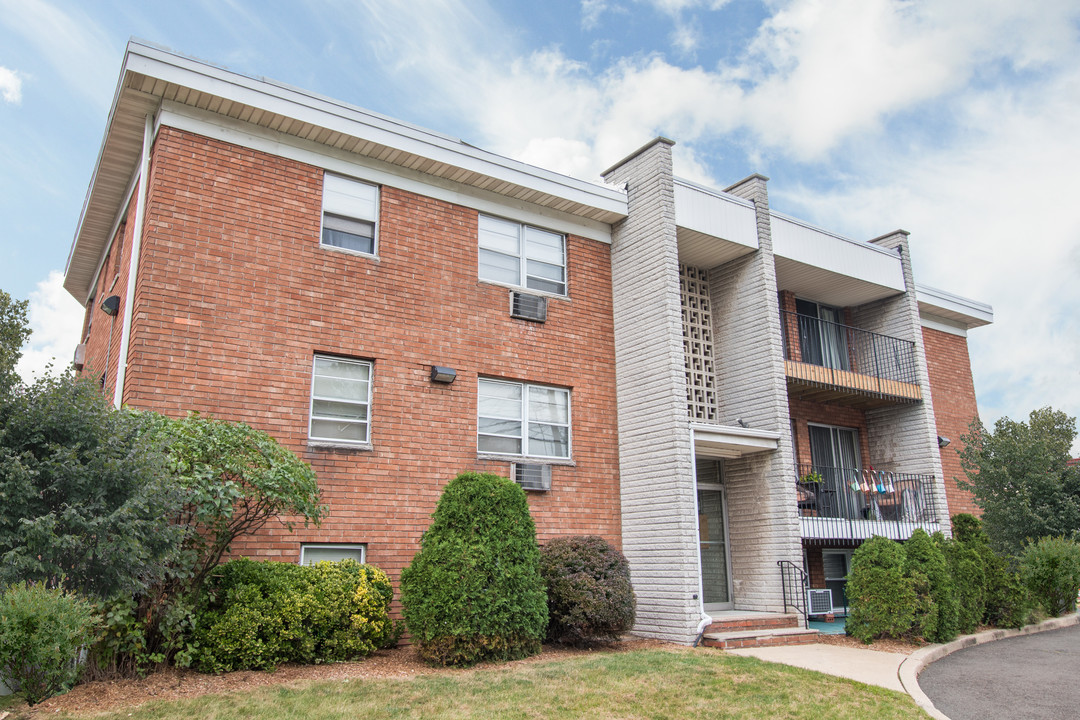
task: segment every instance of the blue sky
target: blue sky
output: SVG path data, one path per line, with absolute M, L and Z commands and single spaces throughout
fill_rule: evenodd
M 498 153 L 587 179 L 659 133 L 676 140 L 676 173 L 721 188 L 756 171 L 769 176 L 771 207 L 856 239 L 868 239 L 900 227 L 911 232 L 912 256 L 918 281 L 994 305 L 996 323 L 970 333 L 976 387 L 983 419 L 1020 418 L 1046 404 L 1080 416 L 1080 100 L 1080 4 L 1064 0 L 797 0 L 760 2 L 687 0 L 550 0 L 546 2 L 281 0 L 121 1 L 0 0 L 0 288 L 32 302 L 33 341 L 21 366 L 29 374 L 54 355 L 66 363 L 78 338 L 81 310 L 58 286 L 105 125 L 126 41 L 133 35 L 243 73 L 265 76 L 443 132 Z

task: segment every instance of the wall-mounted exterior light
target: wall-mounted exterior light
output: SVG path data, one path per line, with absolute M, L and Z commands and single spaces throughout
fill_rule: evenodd
M 939 448 L 944 448 L 949 445 L 952 441 L 948 438 L 940 435 L 937 437 Z
M 120 304 L 120 297 L 117 295 L 111 295 L 103 300 L 100 305 L 101 310 L 110 316 L 117 316 Z
M 435 382 L 448 384 L 453 383 L 456 378 L 456 371 L 452 368 L 440 366 L 431 366 L 430 381 Z

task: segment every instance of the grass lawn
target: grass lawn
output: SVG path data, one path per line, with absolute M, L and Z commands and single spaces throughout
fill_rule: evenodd
M 301 687 L 274 686 L 223 695 L 213 695 L 173 702 L 153 702 L 138 708 L 95 717 L 176 720 L 196 717 L 217 720 L 264 718 L 320 719 L 369 717 L 376 718 L 740 718 L 926 718 L 907 695 L 808 671 L 703 649 L 653 649 L 579 656 L 537 663 L 511 663 L 500 667 L 408 678 L 316 683 Z

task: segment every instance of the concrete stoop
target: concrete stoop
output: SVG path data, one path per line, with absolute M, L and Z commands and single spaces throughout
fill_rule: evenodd
M 817 642 L 818 630 L 802 628 L 801 616 L 794 614 L 768 613 L 732 613 L 717 615 L 704 632 L 701 643 L 705 646 L 726 649 L 806 644 Z

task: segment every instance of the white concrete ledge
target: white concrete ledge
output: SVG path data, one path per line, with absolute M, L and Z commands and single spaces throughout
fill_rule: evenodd
M 948 643 L 930 645 L 911 654 L 900 666 L 898 670 L 899 679 L 905 690 L 922 709 L 938 720 L 950 720 L 946 715 L 939 711 L 921 689 L 918 683 L 918 677 L 924 668 L 933 662 L 961 649 L 1012 637 L 1060 629 L 1080 624 L 1080 614 L 1075 613 L 1064 617 L 1054 618 L 1035 624 L 1016 629 L 997 629 L 960 637 Z

